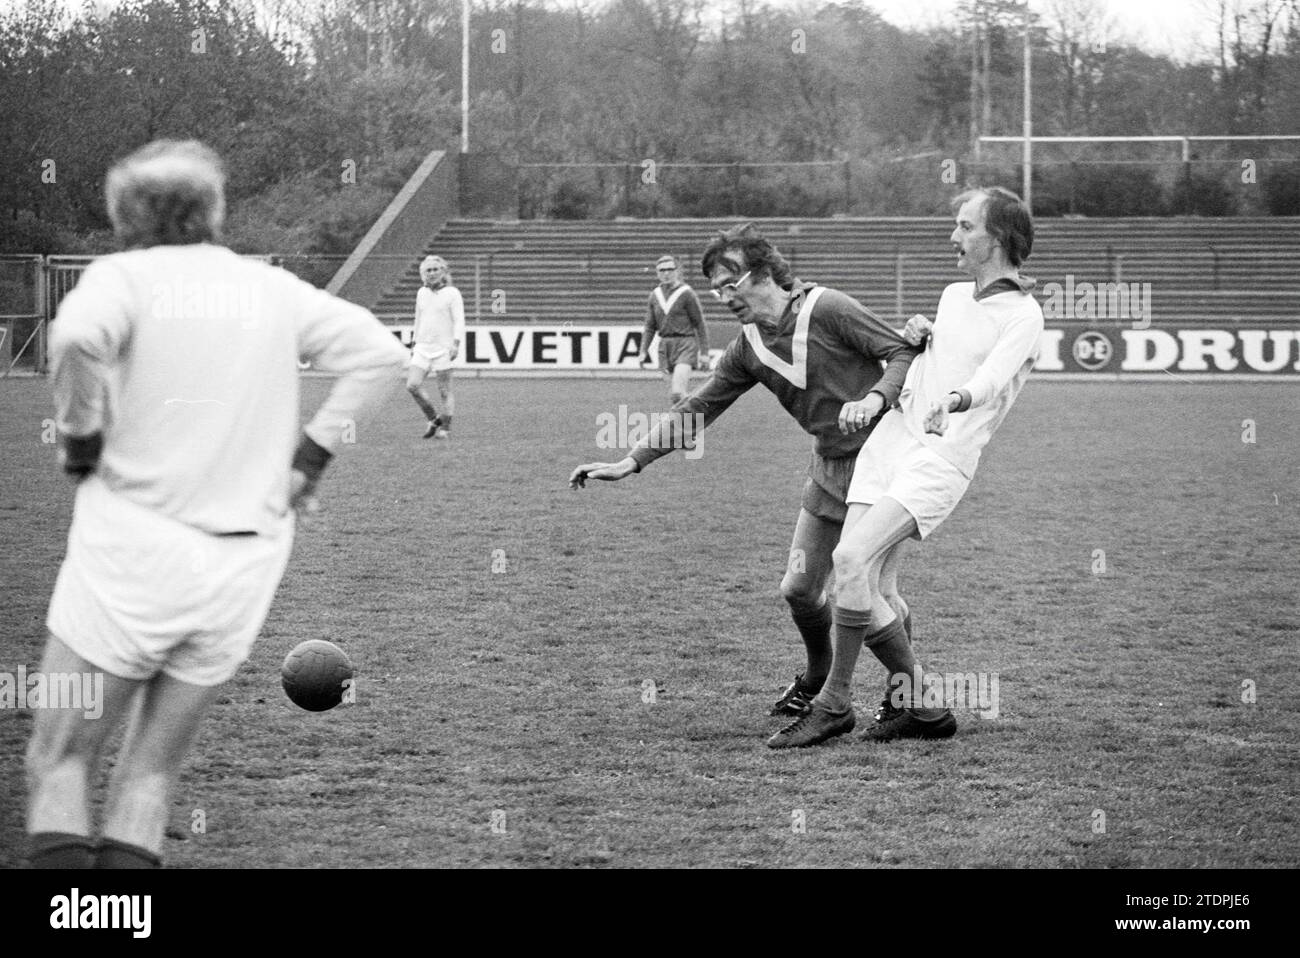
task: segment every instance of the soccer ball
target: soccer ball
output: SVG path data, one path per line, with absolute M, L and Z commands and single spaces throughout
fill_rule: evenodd
M 352 664 L 341 648 L 325 640 L 314 639 L 302 642 L 288 653 L 281 668 L 282 684 L 289 699 L 302 708 L 311 711 L 325 711 L 340 704 L 354 674 Z

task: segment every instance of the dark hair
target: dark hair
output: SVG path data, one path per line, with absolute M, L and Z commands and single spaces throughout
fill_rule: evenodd
M 746 269 L 757 274 L 766 274 L 780 287 L 787 289 L 793 285 L 794 278 L 788 262 L 771 242 L 765 238 L 753 223 L 746 223 L 719 233 L 706 247 L 702 255 L 701 268 L 705 277 L 709 278 L 724 253 L 735 251 L 741 254 Z
M 981 196 L 985 197 L 984 209 L 986 229 L 1005 251 L 1012 266 L 1019 267 L 1031 254 L 1034 235 L 1034 227 L 1030 211 L 1016 194 L 1002 187 L 969 189 L 952 200 L 952 209 L 957 210 L 970 199 Z
M 142 147 L 113 166 L 106 179 L 106 196 L 109 215 L 121 244 L 126 248 L 190 244 L 218 241 L 225 211 L 224 187 L 225 175 L 220 158 L 211 149 L 196 141 L 159 140 Z

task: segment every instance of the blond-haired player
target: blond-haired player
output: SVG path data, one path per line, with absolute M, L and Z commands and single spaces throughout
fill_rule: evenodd
M 369 312 L 313 287 L 282 270 L 241 257 L 217 243 L 224 214 L 224 172 L 216 154 L 197 142 L 159 141 L 136 151 L 109 171 L 106 190 L 109 214 L 124 251 L 94 261 L 60 307 L 50 335 L 52 380 L 63 467 L 78 483 L 67 549 L 51 598 L 42 671 L 48 675 L 102 679 L 102 714 L 93 718 L 77 710 L 38 709 L 27 754 L 29 859 L 33 867 L 147 867 L 159 865 L 170 789 L 205 711 L 250 653 L 288 560 L 295 530 L 295 507 L 313 511 L 317 481 L 343 434 L 399 383 L 406 351 Z M 100 839 L 94 842 L 88 793 L 109 735 L 135 704 L 135 713 L 114 769 Z M 299 428 L 298 359 L 340 376 L 307 426 Z
M 405 387 L 427 418 L 428 424 L 423 438 L 448 439 L 455 408 L 452 381 L 453 364 L 459 354 L 465 327 L 463 300 L 459 291 L 451 282 L 451 275 L 446 262 L 440 257 L 430 255 L 421 262 L 420 269 L 422 284 L 416 299 L 412 356 Z M 440 417 L 422 384 L 430 372 L 434 372 L 436 384 L 444 405 L 444 414 Z

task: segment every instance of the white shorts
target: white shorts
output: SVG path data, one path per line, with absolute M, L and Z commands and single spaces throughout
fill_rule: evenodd
M 919 533 L 912 538 L 925 539 L 948 517 L 964 494 L 971 481 L 955 466 L 911 435 L 905 427 L 902 413 L 891 409 L 876 426 L 861 449 L 846 498 L 847 503 L 875 504 L 884 496 L 898 501 L 916 521 Z
M 427 373 L 431 371 L 435 372 L 453 369 L 453 364 L 449 349 L 426 343 L 415 343 L 412 349 L 411 365 L 423 370 Z
M 295 532 L 292 513 L 276 535 L 217 536 L 200 531 L 126 499 L 108 489 L 98 477 L 89 477 L 78 488 L 66 555 L 58 575 L 46 622 L 51 633 L 84 659 L 111 674 L 138 681 L 162 674 L 199 686 L 216 686 L 232 677 L 249 654 L 266 617 L 289 558 Z

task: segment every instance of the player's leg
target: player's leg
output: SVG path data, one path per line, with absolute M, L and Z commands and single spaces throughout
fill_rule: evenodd
M 907 548 L 908 540 L 904 539 L 896 544 L 886 555 L 882 564 L 879 579 L 879 588 L 882 596 L 895 614 L 902 622 L 908 642 L 912 644 L 912 619 L 909 605 L 900 595 L 897 582 L 898 572 L 904 552 Z M 884 690 L 881 701 L 875 712 L 875 721 L 884 721 L 894 716 L 898 711 L 893 702 L 894 685 L 887 674 L 885 679 Z
M 451 427 L 455 408 L 455 399 L 452 386 L 453 369 L 449 367 L 444 369 L 437 369 L 435 373 L 435 380 L 443 404 L 444 412 L 441 417 L 441 425 L 436 434 L 437 438 L 448 438 L 448 432 Z
M 163 671 L 152 677 L 140 692 L 138 708 L 118 759 L 113 777 L 97 865 L 101 868 L 158 866 L 168 809 L 168 795 L 206 710 L 249 655 L 267 615 L 292 550 L 294 523 L 288 518 L 277 528 L 259 536 L 202 538 L 198 532 L 185 533 L 178 543 L 182 551 L 200 545 L 208 552 L 202 576 L 222 586 L 200 590 L 209 596 L 195 605 L 184 597 L 200 591 L 189 581 L 178 581 L 171 589 L 165 609 L 181 605 L 186 621 L 202 623 L 204 628 L 176 629 L 178 641 L 166 643 Z M 158 616 L 165 623 L 169 615 Z
M 685 396 L 689 391 L 689 379 L 693 367 L 687 363 L 679 361 L 672 367 L 672 373 L 670 391 L 670 399 L 674 404 Z
M 850 708 L 852 675 L 864 641 L 880 659 L 891 675 L 902 672 L 912 676 L 916 664 L 901 621 L 885 599 L 880 587 L 880 577 L 887 555 L 898 543 L 915 534 L 917 529 L 915 518 L 897 501 L 885 495 L 872 506 L 853 505 L 850 511 L 865 510 L 865 515 L 845 529 L 835 553 L 837 618 L 832 671 L 818 698 L 832 711 Z
M 223 686 L 198 686 L 161 673 L 143 688 L 139 708 L 123 745 L 112 780 L 98 863 L 98 867 L 157 867 L 167 819 L 169 794 L 185 755 L 195 739 L 203 715 L 216 698 Z
M 864 733 L 864 739 L 883 741 L 904 737 L 943 738 L 955 733 L 956 721 L 949 709 L 939 707 L 923 708 L 919 678 L 923 675 L 922 667 L 911 645 L 908 631 L 899 625 L 869 636 L 866 643 L 885 667 L 897 691 L 889 697 L 891 708 L 882 710 L 877 722 Z M 918 536 L 928 536 L 948 517 L 966 491 L 971 479 L 926 447 L 914 442 L 910 449 L 902 450 L 901 463 L 887 496 L 915 518 Z
M 900 565 L 909 540 L 905 539 L 896 544 L 886 555 L 880 571 L 879 585 L 882 596 L 894 612 L 896 616 L 902 620 L 908 639 L 912 641 L 912 631 L 910 607 L 899 591 L 897 579 Z
M 829 675 L 810 707 L 801 717 L 768 740 L 771 748 L 807 747 L 852 730 L 856 723 L 851 697 L 852 675 L 864 641 L 870 645 L 890 639 L 894 631 L 903 636 L 902 625 L 879 592 L 879 574 L 885 557 L 891 547 L 916 531 L 915 519 L 899 503 L 885 496 L 874 505 L 851 504 L 833 559 L 836 576 L 833 658 Z
M 804 642 L 807 666 L 771 709 L 771 714 L 800 714 L 820 688 L 829 672 L 832 659 L 831 631 L 832 623 L 832 606 L 825 592 L 825 586 L 831 567 L 831 557 L 840 533 L 840 524 L 814 515 L 801 507 L 792 541 L 786 570 L 781 583 L 782 594 L 789 605 L 792 618 Z
M 879 574 L 885 555 L 896 542 L 914 533 L 915 520 L 897 503 L 885 497 L 874 505 L 851 504 L 833 558 L 836 577 L 832 663 L 828 676 L 807 710 L 795 721 L 768 739 L 768 747 L 779 749 L 810 746 L 850 731 L 857 725 L 851 698 L 852 675 L 862 646 L 889 636 L 892 628 L 902 635 L 901 623 L 879 593 Z
M 121 723 L 141 682 L 112 675 L 82 658 L 56 637 L 50 634 L 41 665 L 42 675 L 85 675 L 90 682 L 103 677 L 98 708 L 66 709 L 34 708 L 34 729 L 24 758 L 29 792 L 27 826 L 31 844 L 29 859 L 32 867 L 92 868 L 91 826 L 89 804 L 90 782 L 110 733 Z
M 417 353 L 413 353 L 411 363 L 408 368 L 405 387 L 425 416 L 428 426 L 423 438 L 429 438 L 437 431 L 438 414 L 431 398 L 424 389 L 423 384 L 429 370 L 427 363 Z

